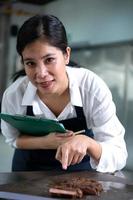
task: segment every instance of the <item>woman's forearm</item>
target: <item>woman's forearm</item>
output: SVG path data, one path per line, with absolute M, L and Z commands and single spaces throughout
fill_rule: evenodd
M 102 152 L 102 148 L 100 144 L 96 141 L 93 139 L 89 138 L 89 144 L 87 150 L 87 154 L 89 155 L 98 163 L 101 157 Z
M 19 136 L 16 141 L 16 144 L 17 148 L 24 149 L 47 149 L 49 145 L 48 145 L 47 141 L 47 137 L 44 136 L 38 137 L 23 135 L 24 136 Z
M 59 145 L 60 145 L 66 142 L 72 138 L 74 136 L 69 135 L 69 133 L 63 137 L 62 135 L 60 138 L 59 134 L 55 133 L 51 133 L 45 136 L 41 136 L 37 137 L 33 136 L 21 135 L 17 138 L 16 142 L 16 146 L 21 149 L 57 149 Z

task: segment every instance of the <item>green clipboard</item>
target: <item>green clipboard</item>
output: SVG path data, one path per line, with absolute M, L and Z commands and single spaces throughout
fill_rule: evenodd
M 56 132 L 65 133 L 66 131 L 66 130 L 62 124 L 57 121 L 48 119 L 33 117 L 35 116 L 19 115 L 17 114 L 15 115 L 0 113 L 0 118 L 7 122 L 8 123 L 15 128 L 19 130 L 21 134 L 23 134 L 35 136 L 44 136 L 52 132 Z

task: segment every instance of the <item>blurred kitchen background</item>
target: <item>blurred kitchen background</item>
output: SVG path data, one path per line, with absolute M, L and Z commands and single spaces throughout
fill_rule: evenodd
M 18 29 L 27 18 L 35 14 L 42 13 L 47 13 L 55 15 L 63 22 L 66 28 L 70 47 L 72 48 L 72 55 L 71 59 L 84 67 L 92 70 L 105 80 L 112 92 L 113 98 L 117 108 L 117 114 L 126 129 L 126 133 L 125 138 L 129 155 L 125 170 L 133 170 L 133 124 L 133 51 L 133 0 L 0 0 L 0 100 L 1 102 L 2 95 L 6 87 L 12 82 L 11 77 L 15 71 L 21 68 L 20 60 L 16 52 L 16 37 Z M 4 139 L 0 133 L 0 172 L 9 171 L 11 170 L 11 162 L 13 151 L 13 149 L 4 143 Z

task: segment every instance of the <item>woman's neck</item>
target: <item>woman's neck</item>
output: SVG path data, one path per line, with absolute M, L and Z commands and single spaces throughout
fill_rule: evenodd
M 66 106 L 70 101 L 70 97 L 69 88 L 68 88 L 61 94 L 59 95 L 55 94 L 46 96 L 48 97 L 43 97 L 39 95 L 38 95 L 43 103 L 53 112 L 56 117 L 60 115 L 59 114 L 63 111 Z

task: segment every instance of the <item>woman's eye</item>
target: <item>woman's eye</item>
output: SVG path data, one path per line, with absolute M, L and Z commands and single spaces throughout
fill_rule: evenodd
M 35 66 L 35 63 L 31 61 L 27 62 L 25 62 L 24 65 L 27 66 L 31 67 Z
M 53 63 L 55 60 L 55 58 L 47 58 L 46 61 L 47 64 Z

